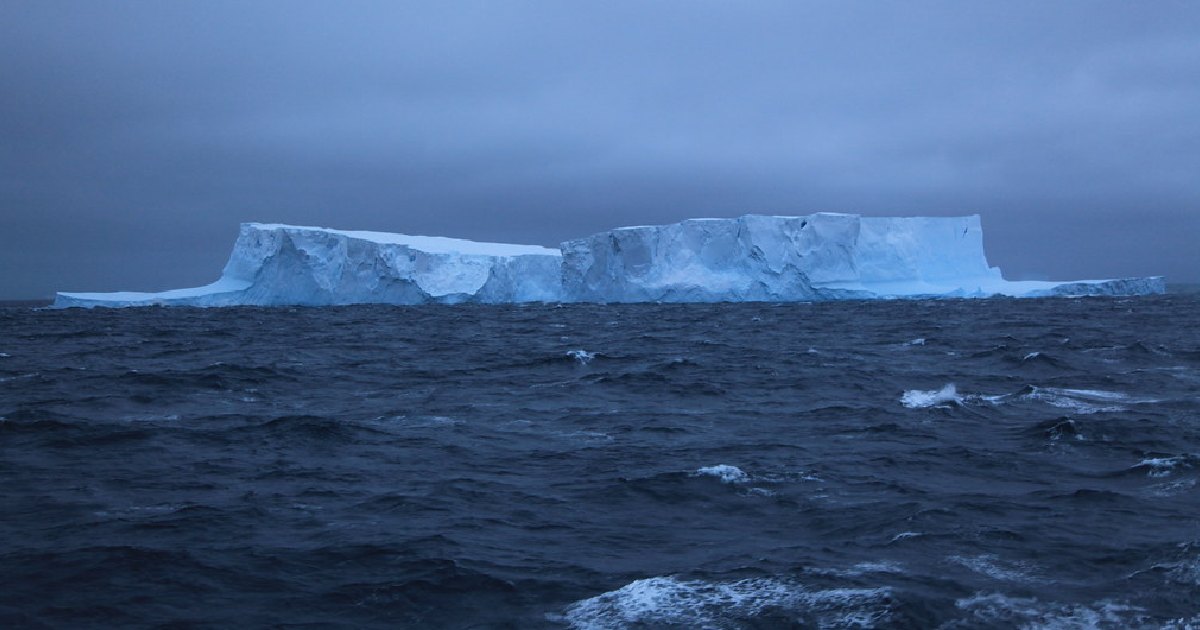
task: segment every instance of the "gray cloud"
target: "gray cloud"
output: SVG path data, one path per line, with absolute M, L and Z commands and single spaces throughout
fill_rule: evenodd
M 30 297 L 62 290 L 159 289 L 203 283 L 216 277 L 240 221 L 260 220 L 546 244 L 609 227 L 746 213 L 982 214 L 990 259 L 1013 277 L 1083 278 L 1163 273 L 1178 281 L 1200 281 L 1200 38 L 1200 11 L 1192 3 L 1021 2 L 1001 3 L 443 2 L 5 2 L 0 16 L 0 297 Z

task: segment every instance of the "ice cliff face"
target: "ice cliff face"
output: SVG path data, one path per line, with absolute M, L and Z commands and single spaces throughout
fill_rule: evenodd
M 580 301 L 641 302 L 785 301 L 867 296 L 869 283 L 911 283 L 921 280 L 998 280 L 999 270 L 988 268 L 983 255 L 978 216 L 949 219 L 913 218 L 865 219 L 856 215 L 821 213 L 801 218 L 749 215 L 734 219 L 694 219 L 671 225 L 622 228 L 563 243 L 563 282 L 565 299 Z
M 414 304 L 474 302 L 503 303 L 560 300 L 560 251 L 539 246 L 481 243 L 457 239 L 372 232 L 358 232 L 294 226 L 244 223 L 220 280 L 208 286 L 155 293 L 59 293 L 54 306 L 106 306 L 167 305 L 214 306 L 249 305 L 333 305 L 363 303 Z
M 620 228 L 563 243 L 562 251 L 536 246 L 480 243 L 456 239 L 249 223 L 243 225 L 221 279 L 208 286 L 155 293 L 59 293 L 54 306 L 189 305 L 193 306 L 387 304 L 557 302 L 666 302 L 783 301 L 951 296 L 955 297 L 1147 294 L 1165 292 L 1162 277 L 1070 282 L 1009 282 L 986 263 L 979 216 L 944 218 L 882 218 L 843 214 L 821 213 L 799 217 L 747 215 L 736 219 L 693 219 L 670 225 Z
M 979 216 L 943 218 L 881 218 L 844 214 L 820 213 L 802 217 L 748 215 L 734 219 L 695 219 L 669 225 L 620 228 L 563 243 L 563 300 L 589 302 L 648 302 L 780 301 L 945 296 L 980 297 L 995 295 L 1025 296 L 1069 294 L 1162 293 L 1162 278 L 1069 283 L 1003 281 L 999 269 L 987 266 Z

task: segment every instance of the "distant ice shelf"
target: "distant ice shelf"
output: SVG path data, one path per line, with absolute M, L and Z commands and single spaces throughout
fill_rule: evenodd
M 297 305 L 566 302 L 717 302 L 946 297 L 1121 295 L 1164 293 L 1162 277 L 1064 282 L 1005 281 L 997 268 L 987 266 L 979 217 L 865 217 L 849 214 L 819 213 L 806 216 L 749 215 L 727 219 L 693 219 L 670 225 L 618 228 L 563 243 L 561 250 L 538 246 L 474 242 L 460 239 L 257 223 L 244 223 L 220 279 L 206 286 L 153 293 L 58 293 L 54 307 Z

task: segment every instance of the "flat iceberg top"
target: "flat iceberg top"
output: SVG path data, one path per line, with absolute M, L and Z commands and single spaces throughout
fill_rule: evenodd
M 861 215 L 850 213 L 828 212 L 817 212 L 804 215 L 781 215 L 749 213 L 740 217 L 697 217 L 685 219 L 674 224 L 644 225 L 632 225 L 617 227 L 600 233 L 625 230 L 659 229 L 683 223 L 720 222 L 734 223 L 747 217 L 752 217 L 787 220 L 804 220 L 816 217 L 849 217 L 860 218 Z M 919 219 L 925 217 L 912 217 Z
M 512 256 L 539 255 L 562 256 L 558 249 L 534 245 L 527 245 L 500 243 L 487 243 L 447 237 L 421 236 L 384 232 L 339 230 L 330 228 L 276 224 L 246 223 L 245 226 L 263 230 L 308 231 L 323 232 L 383 244 L 403 245 L 429 253 L 437 253 L 494 256 Z

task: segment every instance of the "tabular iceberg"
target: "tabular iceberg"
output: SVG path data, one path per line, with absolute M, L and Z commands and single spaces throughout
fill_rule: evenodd
M 781 301 L 910 297 L 951 297 L 1092 295 L 1163 293 L 1165 289 L 1162 277 L 1065 283 L 1003 280 L 999 268 L 989 267 L 983 250 L 979 215 L 944 218 L 918 217 L 865 217 L 851 214 L 819 213 L 805 217 L 748 215 L 731 219 L 694 219 L 668 225 L 619 228 L 563 243 L 563 300 L 587 302 L 652 302 Z
M 155 293 L 58 293 L 54 307 L 185 305 L 189 306 L 290 305 L 564 302 L 712 302 L 945 297 L 1163 294 L 1165 287 L 1162 277 L 1069 282 L 1005 281 L 999 270 L 986 264 L 979 216 L 886 218 L 819 212 L 805 217 L 749 215 L 731 219 L 693 219 L 670 225 L 619 228 L 563 243 L 561 250 L 538 246 L 484 243 L 449 238 L 252 223 L 244 224 L 220 279 L 208 286 Z
M 58 293 L 54 307 L 177 305 L 186 306 L 279 305 L 339 305 L 361 303 L 413 304 L 474 302 L 495 303 L 559 301 L 561 258 L 559 250 L 537 246 L 485 243 L 448 238 L 269 224 L 243 223 L 231 256 L 219 280 L 207 286 L 154 293 Z

